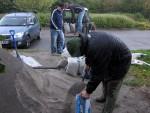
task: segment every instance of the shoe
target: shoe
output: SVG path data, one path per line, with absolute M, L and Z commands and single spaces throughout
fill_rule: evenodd
M 97 99 L 96 97 L 96 102 L 100 103 L 104 103 L 106 100 L 106 98 L 102 97 L 98 97 Z

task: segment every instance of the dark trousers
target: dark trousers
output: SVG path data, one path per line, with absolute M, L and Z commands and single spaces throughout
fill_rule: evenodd
M 115 79 L 104 80 L 102 81 L 103 85 L 103 96 L 106 100 L 104 105 L 103 112 L 101 113 L 112 113 L 113 111 L 114 106 L 118 95 L 120 89 L 123 81 L 123 79 L 128 71 L 131 63 L 131 54 L 127 55 L 126 57 L 122 58 L 118 64 L 112 65 L 110 66 L 109 75 L 113 78 Z M 121 78 L 116 78 L 116 77 L 120 77 Z
M 103 95 L 105 99 L 106 97 L 106 99 L 104 106 L 103 111 L 102 113 L 112 113 L 116 100 L 120 89 L 122 84 L 123 79 L 119 79 L 119 80 L 103 81 L 102 80 L 103 86 Z

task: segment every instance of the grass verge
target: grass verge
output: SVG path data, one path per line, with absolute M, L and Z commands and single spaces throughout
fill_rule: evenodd
M 150 29 L 150 22 L 147 20 L 142 16 L 138 14 L 130 14 L 114 13 L 106 13 L 104 14 L 90 14 L 91 17 L 93 22 L 94 22 L 97 28 L 130 28 L 145 29 Z
M 146 65 L 132 65 L 129 71 L 125 80 L 124 79 L 124 84 L 134 86 L 150 86 L 150 66 Z M 142 60 L 150 64 L 150 50 L 135 50 L 137 51 L 133 51 L 133 53 L 135 52 L 147 54 L 147 55 L 140 58 L 138 59 L 141 60 Z

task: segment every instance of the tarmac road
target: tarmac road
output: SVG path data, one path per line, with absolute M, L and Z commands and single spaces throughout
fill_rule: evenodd
M 103 31 L 108 32 L 114 35 L 115 35 L 125 42 L 131 50 L 146 49 L 150 49 L 150 30 L 96 30 L 99 31 Z M 48 28 L 44 28 L 43 30 L 42 28 L 41 35 L 41 40 L 39 41 L 34 41 L 31 47 L 29 48 L 32 49 L 36 49 L 46 51 L 50 51 L 50 32 Z

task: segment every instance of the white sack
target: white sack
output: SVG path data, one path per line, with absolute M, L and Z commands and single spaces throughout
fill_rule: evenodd
M 66 67 L 66 73 L 67 73 L 74 76 L 81 75 L 82 75 L 84 69 L 85 63 L 85 58 L 83 57 L 68 57 L 68 65 Z
M 61 56 L 66 58 L 71 57 L 71 56 L 68 51 L 66 47 L 63 49 L 62 55 L 61 53 Z
M 64 25 L 64 29 L 65 33 L 70 33 L 70 28 L 69 23 L 66 23 L 65 21 Z
M 75 33 L 76 29 L 75 28 L 75 24 L 72 24 L 71 22 L 70 27 L 70 31 L 73 33 Z

